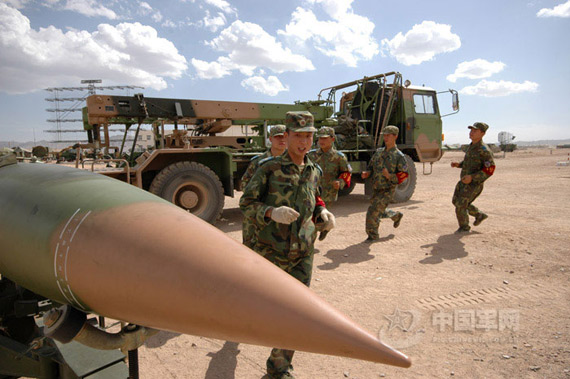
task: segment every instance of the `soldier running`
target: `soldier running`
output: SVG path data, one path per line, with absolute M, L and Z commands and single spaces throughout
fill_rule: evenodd
M 244 214 L 244 218 L 257 225 L 252 249 L 306 285 L 310 284 L 312 273 L 314 246 L 316 235 L 315 222 L 321 220 L 325 231 L 331 230 L 335 225 L 335 217 L 325 208 L 325 204 L 320 197 L 318 183 L 322 171 L 306 156 L 312 144 L 313 134 L 316 130 L 313 125 L 313 117 L 310 112 L 286 112 L 286 135 L 288 150 L 280 156 L 266 158 L 259 163 L 259 167 L 246 187 L 240 202 L 240 207 Z M 270 378 L 292 378 L 292 359 L 294 351 L 274 348 L 267 362 L 267 372 Z
M 488 216 L 472 204 L 476 198 L 480 195 L 483 189 L 483 183 L 495 172 L 495 165 L 492 152 L 489 148 L 482 140 L 489 127 L 486 123 L 476 122 L 471 126 L 467 126 L 470 130 L 469 137 L 472 141 L 468 148 L 463 161 L 459 162 L 452 162 L 450 167 L 461 168 L 461 178 L 456 186 L 452 201 L 455 207 L 459 228 L 455 233 L 467 233 L 470 231 L 469 220 L 469 215 L 475 217 L 474 226 L 481 224 Z
M 338 197 L 338 190 L 345 188 L 349 188 L 351 183 L 351 168 L 346 157 L 343 153 L 336 150 L 334 146 L 335 136 L 334 128 L 328 127 L 321 127 L 317 134 L 319 149 L 309 151 L 309 158 L 320 166 L 323 172 L 319 183 L 321 187 L 323 201 L 330 206 Z
M 388 125 L 382 131 L 385 147 L 378 149 L 370 161 L 369 166 L 372 172 L 373 188 L 373 193 L 370 205 L 366 215 L 366 232 L 368 236 L 366 241 L 371 242 L 379 239 L 378 229 L 380 222 L 380 218 L 387 217 L 392 218 L 394 228 L 398 227 L 403 216 L 402 212 L 395 212 L 387 208 L 388 205 L 392 199 L 397 185 L 403 182 L 408 177 L 407 168 L 407 163 L 404 154 L 396 147 L 396 141 L 399 131 L 396 126 Z M 371 174 L 367 171 L 363 173 L 362 178 L 365 179 Z

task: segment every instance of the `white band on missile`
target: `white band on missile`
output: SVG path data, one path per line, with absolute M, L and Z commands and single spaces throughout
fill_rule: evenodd
M 74 295 L 68 283 L 67 266 L 67 259 L 69 255 L 70 245 L 83 221 L 90 215 L 91 211 L 89 211 L 81 217 L 77 217 L 80 211 L 79 207 L 68 220 L 60 234 L 58 244 L 57 242 L 54 257 L 54 269 L 56 281 L 61 293 L 69 303 L 85 310 L 85 308 Z M 65 252 L 60 251 L 60 247 L 65 248 Z

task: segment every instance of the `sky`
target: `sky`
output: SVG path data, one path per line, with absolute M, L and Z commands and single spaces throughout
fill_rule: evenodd
M 82 79 L 102 79 L 102 86 L 131 85 L 145 87 L 126 92 L 103 90 L 97 92 L 119 95 L 141 92 L 150 97 L 277 103 L 292 103 L 297 100 L 316 100 L 320 89 L 370 76 L 397 70 L 415 85 L 424 85 L 443 92 L 451 88 L 459 92 L 460 112 L 443 118 L 444 144 L 469 143 L 467 126 L 479 120 L 491 125 L 484 140 L 492 144 L 501 130 L 511 133 L 520 141 L 570 138 L 570 109 L 566 86 L 570 85 L 570 0 L 406 0 L 396 1 L 374 0 L 241 0 L 237 1 L 215 0 L 0 0 L 0 141 L 54 140 L 55 135 L 44 131 L 54 129 L 53 114 L 45 110 L 55 105 L 45 100 L 54 96 L 45 88 L 62 87 L 80 87 Z M 451 96 L 442 93 L 439 100 L 442 113 L 451 112 Z M 80 97 L 86 93 L 71 90 L 65 96 Z

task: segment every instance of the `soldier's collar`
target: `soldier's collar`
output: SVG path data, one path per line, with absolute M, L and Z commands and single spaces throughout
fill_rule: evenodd
M 289 155 L 287 149 L 282 156 L 282 164 L 285 165 L 295 164 L 291 159 Z M 306 165 L 312 165 L 312 161 L 308 158 L 308 154 L 306 154 L 304 158 L 303 164 Z

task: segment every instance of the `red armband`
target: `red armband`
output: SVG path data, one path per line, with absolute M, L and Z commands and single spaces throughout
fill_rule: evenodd
M 325 203 L 320 196 L 315 196 L 316 203 L 315 205 L 315 209 L 320 206 L 326 208 L 326 204 Z M 314 213 L 313 214 L 312 220 L 315 224 L 316 222 L 316 217 Z
M 351 179 L 351 173 L 349 172 L 344 172 L 340 174 L 339 178 L 343 180 L 345 182 L 346 188 L 348 188 L 350 187 Z
M 486 175 L 491 176 L 494 174 L 495 169 L 495 165 L 489 165 L 487 168 L 487 166 L 482 170 Z
M 398 184 L 400 184 L 405 181 L 408 177 L 409 176 L 407 172 L 397 172 L 396 175 L 398 180 Z

